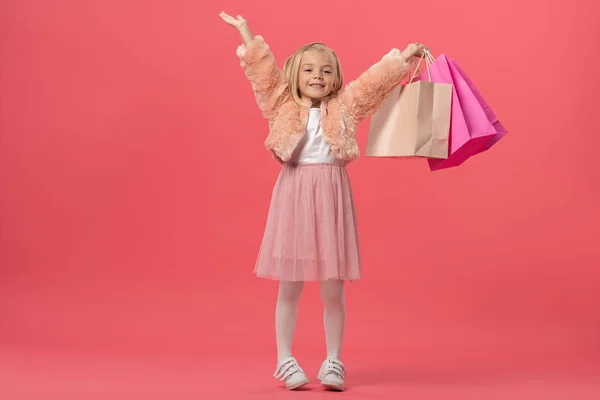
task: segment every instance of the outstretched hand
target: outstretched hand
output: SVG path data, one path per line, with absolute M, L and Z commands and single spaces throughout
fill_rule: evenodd
M 238 30 L 242 29 L 243 27 L 247 25 L 247 23 L 241 15 L 239 15 L 235 18 L 231 16 L 224 12 L 221 12 L 219 15 L 227 24 L 237 29 Z
M 429 50 L 426 46 L 420 43 L 412 43 L 407 46 L 407 47 L 405 51 L 405 55 L 409 58 L 413 56 L 418 57 L 423 57 Z

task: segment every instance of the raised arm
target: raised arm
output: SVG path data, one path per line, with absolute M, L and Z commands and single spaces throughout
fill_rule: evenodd
M 377 63 L 372 66 L 355 80 L 351 82 L 345 87 L 340 95 L 340 100 L 347 108 L 357 123 L 373 114 L 379 107 L 383 101 L 409 72 L 411 58 L 416 55 L 420 56 L 426 47 L 420 44 L 411 44 L 402 52 L 397 49 L 393 49 L 387 54 Z
M 277 66 L 273 55 L 268 45 L 261 36 L 253 36 L 246 21 L 240 16 L 234 18 L 223 12 L 220 15 L 225 22 L 237 29 L 244 43 L 238 47 L 236 53 L 240 59 L 242 67 L 253 88 L 257 104 L 266 118 L 270 119 L 274 117 L 277 111 L 278 106 L 281 102 L 286 92 L 287 84 L 284 74 Z

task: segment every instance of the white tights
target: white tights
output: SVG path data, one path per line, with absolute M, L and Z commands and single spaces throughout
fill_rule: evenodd
M 332 280 L 320 282 L 320 293 L 324 308 L 324 325 L 326 340 L 327 357 L 340 358 L 345 325 L 345 313 L 344 280 Z M 305 282 L 290 282 L 280 281 L 276 309 L 276 337 L 278 362 L 291 354 L 293 337 L 298 313 L 298 305 Z

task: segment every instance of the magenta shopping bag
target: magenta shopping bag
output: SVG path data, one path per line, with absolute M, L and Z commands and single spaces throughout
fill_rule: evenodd
M 507 131 L 490 107 L 472 81 L 460 66 L 456 60 L 451 60 L 452 64 L 465 81 L 479 102 L 487 116 L 489 121 L 490 121 L 496 130 L 496 134 L 489 141 L 479 148 L 474 150 L 476 151 L 473 155 L 487 150 L 495 144 L 507 134 Z
M 424 72 L 418 79 L 428 81 L 430 73 L 432 83 L 449 83 L 453 85 L 451 118 L 449 144 L 449 154 L 447 159 L 428 159 L 430 170 L 444 169 L 461 165 L 464 161 L 484 148 L 496 137 L 498 133 L 486 114 L 484 109 L 467 82 L 446 55 L 442 55 L 435 60 L 431 57 L 428 67 L 429 71 Z

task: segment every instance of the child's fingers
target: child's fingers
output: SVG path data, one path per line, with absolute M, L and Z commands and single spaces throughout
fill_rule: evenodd
M 220 15 L 224 20 L 233 20 L 234 18 L 228 14 L 224 12 L 221 12 Z

